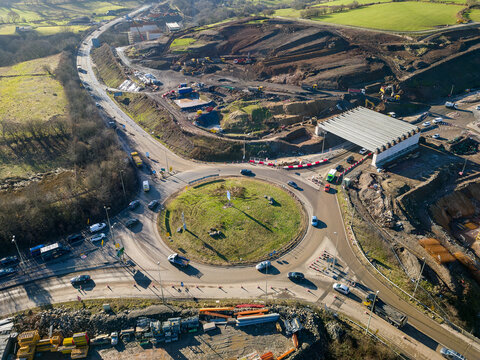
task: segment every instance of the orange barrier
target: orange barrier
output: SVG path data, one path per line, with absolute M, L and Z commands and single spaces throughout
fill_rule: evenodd
M 259 357 L 263 360 L 275 360 L 274 356 L 272 352 L 268 352 L 264 354 Z
M 232 307 L 222 307 L 218 308 L 201 308 L 200 307 L 199 312 L 212 311 L 232 311 L 236 308 Z
M 227 319 L 231 317 L 228 315 L 212 312 L 206 311 L 205 311 L 201 313 L 204 315 L 206 315 L 218 317 Z
M 277 360 L 281 360 L 283 359 L 292 353 L 297 349 L 294 348 L 292 348 L 286 352 L 278 357 Z
M 292 336 L 292 338 L 293 344 L 296 349 L 298 349 L 299 345 L 298 338 L 296 333 L 295 332 Z

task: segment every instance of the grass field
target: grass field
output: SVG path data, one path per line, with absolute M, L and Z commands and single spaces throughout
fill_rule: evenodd
M 40 33 L 46 35 L 67 30 L 76 31 L 84 30 L 86 26 L 67 26 L 69 21 L 78 17 L 87 16 L 96 21 L 113 18 L 105 14 L 110 10 L 132 9 L 138 6 L 140 2 L 133 0 L 128 0 L 120 2 L 116 1 L 104 1 L 76 0 L 57 2 L 41 0 L 35 2 L 29 1 L 19 1 L 8 7 L 0 7 L 0 16 L 6 23 L 12 20 L 8 15 L 10 11 L 14 11 L 18 16 L 14 25 L 13 23 L 0 26 L 0 35 L 14 34 L 15 26 L 32 26 Z
M 314 7 L 329 6 L 334 6 L 345 5 L 350 4 L 354 2 L 354 0 L 335 0 L 333 1 L 323 2 L 314 6 Z M 391 2 L 391 0 L 356 0 L 357 3 L 361 5 L 366 4 L 382 3 L 387 2 Z
M 48 120 L 53 117 L 64 114 L 67 103 L 61 84 L 45 71 L 44 67 L 47 66 L 52 72 L 57 66 L 61 55 L 56 55 L 48 57 L 25 62 L 9 67 L 0 68 L 0 97 L 2 100 L 0 103 L 0 118 L 14 119 L 18 121 L 39 120 Z
M 197 41 L 196 40 L 195 38 L 177 38 L 171 43 L 170 48 L 173 51 L 180 52 L 185 51 L 188 47 L 188 46 L 193 44 Z
M 468 16 L 471 20 L 476 22 L 480 22 L 480 9 L 474 9 L 470 11 Z
M 0 180 L 7 178 L 22 178 L 33 173 L 48 171 L 64 164 L 67 155 L 63 136 L 59 137 L 54 133 L 53 127 L 49 127 L 47 123 L 53 119 L 65 116 L 67 105 L 67 100 L 62 85 L 46 71 L 45 66 L 54 71 L 60 59 L 60 54 L 49 57 L 23 62 L 13 66 L 0 68 L 0 132 L 1 136 L 0 151 Z M 37 140 L 33 139 L 34 135 L 26 132 L 30 129 L 26 124 L 36 122 L 35 136 L 42 137 L 41 144 Z M 21 135 L 24 140 L 20 146 L 14 139 Z M 47 135 L 53 135 L 56 139 L 51 141 Z M 4 143 L 5 139 L 9 144 Z
M 295 238 L 302 226 L 302 218 L 300 205 L 285 191 L 268 183 L 244 178 L 233 178 L 214 181 L 186 189 L 168 204 L 165 210 L 159 218 L 159 225 L 163 237 L 168 232 L 172 234 L 173 241 L 167 244 L 179 253 L 206 262 L 220 264 L 255 261 L 267 255 L 274 250 L 279 250 L 286 244 Z M 175 231 L 182 226 L 181 214 L 184 213 L 187 230 L 181 233 Z M 233 207 L 225 207 L 227 200 L 227 189 L 231 194 Z M 221 231 L 221 235 L 215 238 L 209 235 L 210 228 Z M 276 204 L 270 205 L 264 195 L 272 196 L 275 200 Z
M 436 3 L 414 2 L 397 2 L 374 5 L 343 12 L 326 15 L 312 20 L 315 20 L 332 23 L 378 29 L 398 31 L 414 31 L 430 29 L 442 25 L 451 25 L 456 23 L 456 19 L 455 15 L 461 8 L 461 6 Z

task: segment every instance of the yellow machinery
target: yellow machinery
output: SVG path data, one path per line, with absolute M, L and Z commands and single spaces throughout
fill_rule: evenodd
M 375 104 L 371 101 L 367 99 L 365 99 L 365 107 L 370 109 L 374 109 L 375 108 Z

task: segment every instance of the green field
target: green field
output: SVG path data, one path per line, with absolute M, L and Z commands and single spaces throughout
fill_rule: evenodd
M 14 3 L 8 7 L 0 7 L 0 18 L 5 22 L 9 24 L 0 25 L 0 35 L 14 34 L 15 26 L 31 26 L 41 34 L 50 34 L 68 30 L 75 31 L 80 31 L 88 27 L 78 25 L 68 26 L 68 22 L 78 17 L 87 16 L 96 21 L 114 18 L 105 14 L 110 10 L 132 9 L 139 5 L 139 1 L 131 0 L 119 2 L 117 1 L 106 1 L 74 0 L 58 2 L 59 1 L 50 1 L 41 0 L 37 1 L 19 1 Z M 19 15 L 14 18 L 8 14 L 12 11 Z
M 171 50 L 176 51 L 185 51 L 188 47 L 190 45 L 194 44 L 196 41 L 196 39 L 192 38 L 177 38 L 171 43 L 170 48 Z
M 281 9 L 275 10 L 274 16 L 287 17 L 300 17 L 301 15 L 301 10 L 297 10 L 292 8 L 288 8 L 284 9 Z
M 442 25 L 451 25 L 456 23 L 456 19 L 455 14 L 463 7 L 456 5 L 450 5 L 437 3 L 415 2 L 395 2 L 390 3 L 374 5 L 343 12 L 322 16 L 313 20 L 322 21 L 332 23 L 378 29 L 400 31 L 413 31 L 430 29 Z
M 64 114 L 67 103 L 61 84 L 46 72 L 45 66 L 54 71 L 58 64 L 61 55 L 55 55 L 49 57 L 25 62 L 9 67 L 0 68 L 0 97 L 2 100 L 0 103 L 0 118 L 14 119 L 18 121 L 40 120 L 47 121 L 52 118 Z
M 354 2 L 354 0 L 335 0 L 333 1 L 323 2 L 312 7 L 332 6 L 346 5 L 350 4 Z M 357 3 L 361 5 L 366 4 L 373 4 L 380 3 L 391 2 L 391 0 L 356 0 Z
M 480 9 L 474 9 L 470 11 L 468 16 L 471 20 L 476 22 L 480 22 Z
M 168 233 L 172 234 L 172 241 L 167 241 L 168 246 L 187 257 L 205 262 L 219 264 L 226 264 L 256 261 L 266 256 L 274 250 L 278 251 L 298 235 L 302 227 L 302 218 L 300 206 L 288 193 L 280 188 L 268 183 L 244 178 L 232 178 L 213 181 L 188 188 L 167 204 L 166 209 L 159 218 L 160 231 L 163 237 Z M 187 231 L 177 232 L 178 228 L 182 227 L 182 213 L 184 214 Z M 232 206 L 227 208 L 227 191 L 231 192 Z M 213 237 L 209 235 L 211 229 L 220 230 L 221 235 Z M 275 200 L 275 204 L 271 205 L 264 195 L 272 196 Z

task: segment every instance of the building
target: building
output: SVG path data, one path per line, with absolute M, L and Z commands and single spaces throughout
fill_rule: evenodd
M 180 30 L 181 30 L 181 26 L 176 22 L 172 22 L 170 23 L 166 23 L 166 27 L 168 32 L 173 33 L 171 32 L 176 32 Z
M 155 24 L 146 24 L 139 26 L 133 26 L 129 28 L 128 35 L 129 44 L 133 44 L 137 42 L 153 40 L 159 38 L 163 33 L 159 27 Z
M 417 148 L 421 130 L 416 126 L 404 121 L 390 117 L 363 107 L 357 107 L 318 124 L 316 131 L 317 135 L 324 131 L 334 134 L 357 145 L 368 150 L 373 153 L 372 165 L 378 167 L 389 163 L 411 151 Z

